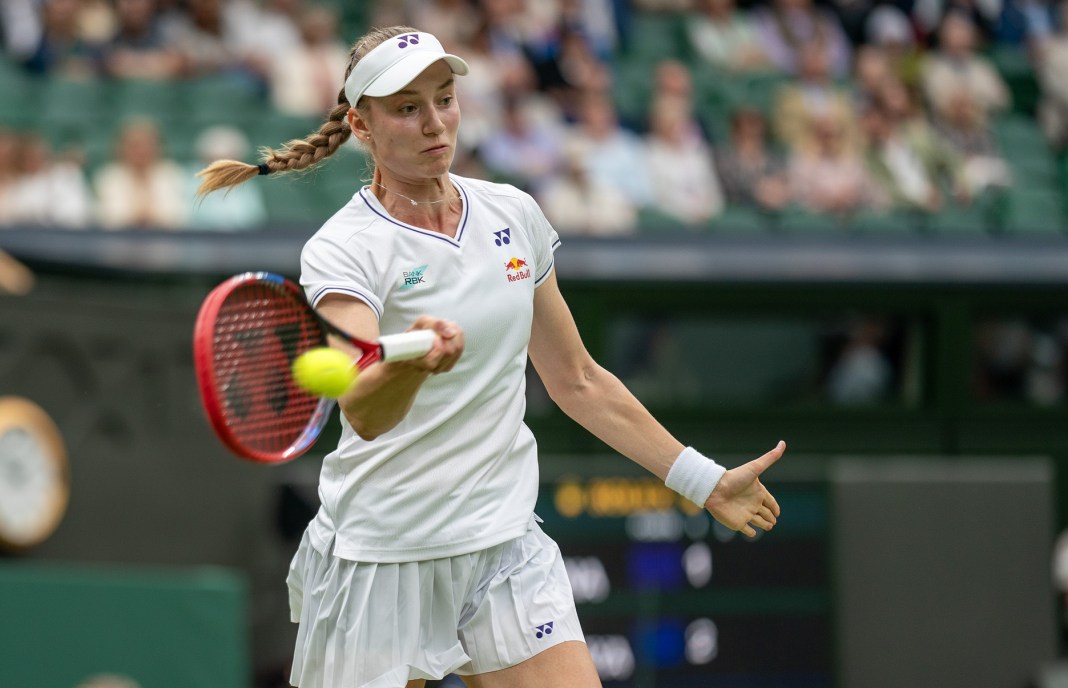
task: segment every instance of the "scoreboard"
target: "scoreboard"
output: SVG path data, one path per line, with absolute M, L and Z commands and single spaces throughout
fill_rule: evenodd
M 563 476 L 542 485 L 536 512 L 544 521 L 543 528 L 561 547 L 590 650 L 605 687 L 664 688 L 700 687 L 747 688 L 815 688 L 832 686 L 832 669 L 826 484 L 817 481 L 768 484 L 783 510 L 783 517 L 773 530 L 750 539 L 726 528 L 651 477 Z

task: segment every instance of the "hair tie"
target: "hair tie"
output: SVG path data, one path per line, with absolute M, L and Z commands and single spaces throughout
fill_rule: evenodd
M 259 175 L 267 175 L 271 173 L 271 171 L 267 163 L 262 163 L 257 166 Z

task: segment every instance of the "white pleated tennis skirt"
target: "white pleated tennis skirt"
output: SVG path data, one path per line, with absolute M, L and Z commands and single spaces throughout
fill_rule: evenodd
M 299 624 L 290 683 L 301 688 L 402 688 L 411 679 L 440 679 L 451 673 L 470 675 L 502 669 L 519 663 L 559 643 L 572 640 L 584 641 L 567 575 L 558 545 L 541 530 L 534 517 L 525 536 L 481 551 L 449 558 L 403 563 L 360 563 L 317 551 L 306 532 L 290 567 L 288 580 L 292 621 Z

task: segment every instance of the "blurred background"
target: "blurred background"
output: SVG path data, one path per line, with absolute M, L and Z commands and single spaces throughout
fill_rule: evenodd
M 512 183 L 534 194 L 562 236 L 557 273 L 588 347 L 680 438 L 731 466 L 787 440 L 790 450 L 766 480 L 784 510 L 776 530 L 751 541 L 723 530 L 561 415 L 530 375 L 528 419 L 543 452 L 539 514 L 563 550 L 590 648 L 606 687 L 658 688 L 1045 687 L 1068 686 L 1066 625 L 1068 489 L 1068 174 L 1068 5 L 1043 0 L 477 0 L 1 0 L 0 9 L 0 247 L 31 269 L 0 260 L 0 688 L 285 687 L 294 639 L 283 578 L 304 526 L 315 510 L 319 461 L 337 438 L 335 424 L 312 452 L 288 465 L 265 467 L 234 459 L 215 439 L 202 416 L 191 360 L 192 325 L 200 302 L 215 284 L 237 271 L 271 270 L 296 278 L 301 244 L 371 176 L 366 154 L 351 143 L 310 173 L 263 178 L 197 202 L 195 172 L 217 157 L 256 161 L 257 150 L 312 133 L 338 98 L 350 43 L 370 27 L 404 22 L 434 33 L 472 66 L 458 86 L 463 116 L 455 173 Z

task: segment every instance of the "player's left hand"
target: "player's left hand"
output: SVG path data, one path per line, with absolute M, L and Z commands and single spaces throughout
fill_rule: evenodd
M 784 454 L 786 446 L 781 440 L 774 449 L 760 457 L 726 472 L 722 477 L 705 504 L 706 509 L 722 524 L 749 537 L 756 536 L 756 527 L 768 532 L 776 523 L 781 510 L 775 499 L 760 481 L 760 476 Z

